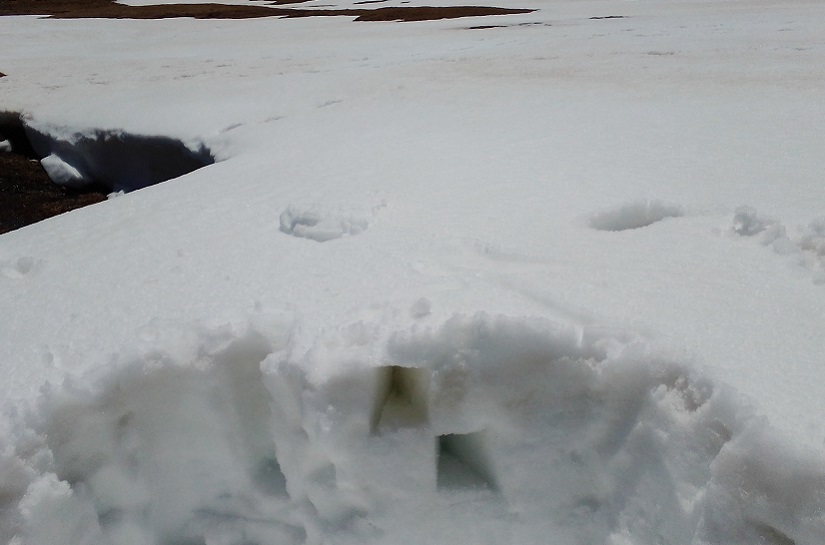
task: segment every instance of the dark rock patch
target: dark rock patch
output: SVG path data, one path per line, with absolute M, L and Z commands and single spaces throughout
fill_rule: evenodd
M 354 17 L 356 21 L 418 21 L 467 17 L 528 13 L 534 10 L 475 6 L 454 6 L 442 7 L 420 6 L 387 7 L 372 9 L 308 9 L 239 5 L 207 4 L 182 4 L 131 6 L 115 3 L 111 0 L 5 0 L 0 7 L 0 16 L 17 15 L 39 15 L 61 18 L 157 19 L 184 17 L 200 19 L 240 19 L 270 17 L 280 17 L 345 16 Z M 294 2 L 274 2 L 278 4 Z
M 419 7 L 384 7 L 371 10 L 350 10 L 363 12 L 356 17 L 355 21 L 420 21 L 496 15 L 518 14 L 532 12 L 532 10 L 476 6 L 433 7 L 423 6 Z

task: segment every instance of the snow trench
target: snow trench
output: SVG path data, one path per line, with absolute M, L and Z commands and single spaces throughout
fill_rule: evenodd
M 821 545 L 825 530 L 825 457 L 791 446 L 734 393 L 627 335 L 534 319 L 482 315 L 453 317 L 437 329 L 394 332 L 361 359 L 357 347 L 330 354 L 348 336 L 332 332 L 319 349 L 298 350 L 287 323 L 279 330 L 250 326 L 169 337 L 168 347 L 162 342 L 58 386 L 45 387 L 35 408 L 7 412 L 0 425 L 0 540 L 18 545 L 212 545 L 416 543 L 565 544 Z M 193 339 L 185 350 L 178 346 L 181 338 Z
M 14 139 L 9 138 L 15 150 L 39 160 L 49 176 L 55 183 L 71 187 L 97 186 L 110 191 L 133 191 L 175 178 L 214 163 L 214 158 L 209 150 L 202 144 L 186 144 L 171 137 L 133 134 L 118 130 L 94 130 L 71 132 L 55 127 L 34 125 L 13 112 L 5 112 L 0 115 L 0 133 L 9 133 Z

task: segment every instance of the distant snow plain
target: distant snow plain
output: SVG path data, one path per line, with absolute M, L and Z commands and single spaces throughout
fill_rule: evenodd
M 0 540 L 17 545 L 212 545 L 416 543 L 821 545 L 825 540 L 825 106 L 825 9 L 819 1 L 524 1 L 510 6 L 536 9 L 528 15 L 406 23 L 356 23 L 341 17 L 228 21 L 0 19 L 0 109 L 22 113 L 27 126 L 55 149 L 45 164 L 77 181 L 84 172 L 71 146 L 102 134 L 162 136 L 213 154 L 216 163 L 181 177 L 0 236 L 0 401 Z

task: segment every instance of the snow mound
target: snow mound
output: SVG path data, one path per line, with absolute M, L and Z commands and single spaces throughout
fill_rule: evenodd
M 370 215 L 365 212 L 357 210 L 341 210 L 326 209 L 318 205 L 290 205 L 280 214 L 280 232 L 299 238 L 305 238 L 321 242 L 325 242 L 350 235 L 357 235 L 362 233 L 369 227 Z
M 591 228 L 602 231 L 621 231 L 642 228 L 663 220 L 667 218 L 680 217 L 684 215 L 682 208 L 676 205 L 668 204 L 658 200 L 645 200 L 632 202 L 616 207 L 604 210 L 591 215 L 589 222 Z
M 731 392 L 623 332 L 585 329 L 538 319 L 456 315 L 437 330 L 389 332 L 380 346 L 353 346 L 348 326 L 307 350 L 292 344 L 291 323 L 157 337 L 158 345 L 115 361 L 88 376 L 68 378 L 61 387 L 46 387 L 36 409 L 9 413 L 0 423 L 0 539 L 19 545 L 103 544 L 112 545 L 363 543 L 502 543 L 553 544 L 726 544 L 820 545 L 825 531 L 825 460 L 821 453 L 794 450 Z

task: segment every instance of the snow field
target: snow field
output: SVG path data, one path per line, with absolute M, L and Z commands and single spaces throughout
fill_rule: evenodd
M 290 348 L 290 321 L 281 318 L 262 324 L 183 332 L 133 358 L 44 389 L 36 407 L 7 420 L 2 453 L 2 538 L 16 544 L 202 544 L 447 542 L 455 539 L 483 543 L 560 543 L 816 544 L 825 530 L 825 463 L 818 453 L 791 446 L 731 390 L 703 378 L 653 345 L 626 333 L 573 326 L 535 318 L 507 318 L 482 314 L 453 317 L 440 327 L 396 332 L 389 336 L 380 361 L 321 361 L 332 354 L 322 346 L 352 339 L 346 330 L 296 359 Z
M 62 171 L 88 175 L 93 166 L 117 180 L 130 179 L 129 155 L 178 161 L 148 145 L 162 138 L 195 154 L 205 145 L 216 163 L 180 178 L 0 237 L 0 346 L 2 414 L 0 421 L 0 541 L 27 544 L 202 545 L 418 543 L 820 545 L 824 542 L 823 373 L 822 220 L 822 8 L 814 2 L 530 2 L 541 11 L 521 17 L 389 25 L 354 23 L 342 18 L 240 21 L 62 21 L 15 18 L 1 20 L 3 109 L 22 113 Z

